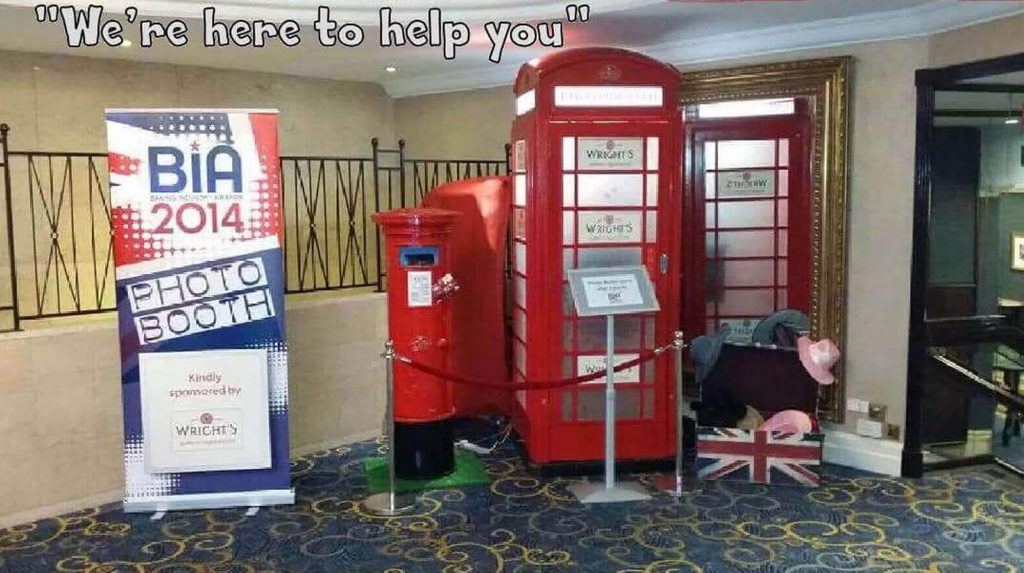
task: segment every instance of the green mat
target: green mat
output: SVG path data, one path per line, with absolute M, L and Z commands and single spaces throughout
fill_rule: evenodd
M 455 471 L 446 476 L 431 480 L 419 480 L 395 479 L 395 492 L 416 492 L 440 489 L 452 488 L 469 485 L 487 484 L 491 481 L 482 463 L 475 454 L 461 449 L 456 449 L 455 456 Z M 388 487 L 388 476 L 387 459 L 383 457 L 376 457 L 364 460 L 364 469 L 367 476 L 368 486 L 371 493 L 377 493 L 387 491 Z

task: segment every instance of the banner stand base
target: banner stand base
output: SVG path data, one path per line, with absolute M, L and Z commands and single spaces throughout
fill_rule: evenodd
M 586 504 L 595 503 L 613 503 L 650 500 L 651 496 L 647 492 L 646 488 L 635 482 L 619 482 L 610 488 L 601 482 L 592 483 L 588 482 L 582 482 L 568 486 L 568 490 L 576 496 L 579 501 Z
M 295 489 L 290 489 L 241 492 L 212 493 L 163 496 L 140 500 L 124 500 L 122 509 L 126 513 L 137 513 L 205 509 L 217 509 L 237 507 L 248 507 L 286 505 L 292 505 L 295 501 Z

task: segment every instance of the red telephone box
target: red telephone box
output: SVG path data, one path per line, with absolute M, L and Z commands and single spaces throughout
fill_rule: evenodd
M 456 286 L 447 278 L 451 265 L 449 238 L 459 213 L 440 209 L 414 208 L 373 214 L 373 221 L 381 226 L 386 241 L 388 289 L 388 316 L 389 336 L 397 353 L 433 367 L 450 370 L 451 307 L 447 297 Z M 413 479 L 431 479 L 450 473 L 454 468 L 453 420 L 454 406 L 451 383 L 396 362 L 394 370 L 395 467 L 398 477 Z
M 675 68 L 635 53 L 617 49 L 590 48 L 560 51 L 522 66 L 515 83 L 516 117 L 513 126 L 513 368 L 516 381 L 558 379 L 604 370 L 605 319 L 576 317 L 564 270 L 574 268 L 646 265 L 662 309 L 656 314 L 619 317 L 616 321 L 616 359 L 625 362 L 670 341 L 679 325 L 681 161 L 681 117 L 678 102 L 678 75 Z M 563 389 L 516 392 L 513 420 L 531 461 L 540 464 L 597 460 L 603 458 L 604 380 Z M 671 361 L 659 359 L 617 374 L 617 459 L 654 459 L 672 456 L 675 437 L 673 383 Z

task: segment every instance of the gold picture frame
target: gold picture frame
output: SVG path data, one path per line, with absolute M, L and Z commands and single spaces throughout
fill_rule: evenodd
M 801 96 L 807 98 L 813 122 L 811 178 L 813 188 L 812 211 L 812 273 L 810 321 L 812 338 L 829 338 L 845 350 L 847 245 L 846 236 L 848 174 L 849 80 L 852 57 L 831 58 L 785 62 L 681 73 L 680 96 L 682 106 L 727 101 Z M 836 366 L 836 382 L 821 393 L 819 415 L 826 420 L 842 422 L 845 414 L 845 388 L 842 362 Z

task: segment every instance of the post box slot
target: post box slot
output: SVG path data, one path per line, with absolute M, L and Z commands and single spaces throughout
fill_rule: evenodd
M 429 267 L 434 266 L 438 263 L 439 255 L 437 246 L 428 246 L 424 247 L 416 246 L 405 246 L 399 248 L 400 260 L 400 265 L 404 267 Z

